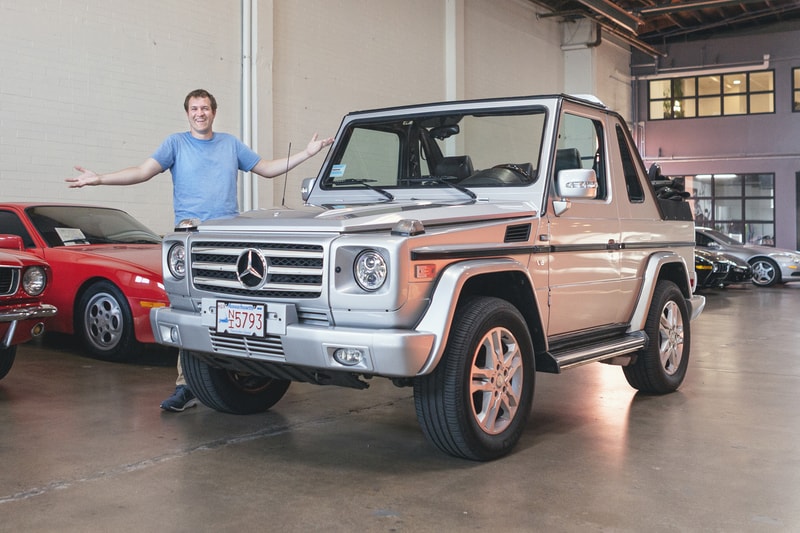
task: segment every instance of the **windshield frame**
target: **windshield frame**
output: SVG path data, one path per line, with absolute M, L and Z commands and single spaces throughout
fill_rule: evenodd
M 480 190 L 480 196 L 487 196 L 489 189 L 517 189 L 543 183 L 540 177 L 543 157 L 548 153 L 549 136 L 548 131 L 553 112 L 553 108 L 537 98 L 514 101 L 498 100 L 490 103 L 456 106 L 443 104 L 424 106 L 403 112 L 362 112 L 347 116 L 341 125 L 334 149 L 329 153 L 309 196 L 309 203 L 319 205 L 387 202 L 387 192 L 399 200 L 432 199 L 440 201 L 475 201 L 473 189 Z M 442 144 L 459 135 L 459 125 L 465 118 L 474 122 L 492 117 L 515 117 L 531 116 L 531 123 L 539 138 L 523 149 L 530 152 L 529 161 L 496 161 L 505 165 L 504 173 L 516 175 L 514 179 L 505 176 L 505 181 L 489 180 L 462 183 L 464 176 L 436 175 L 431 165 L 425 166 L 431 157 L 438 161 L 451 155 L 443 151 Z M 389 165 L 391 183 L 384 183 L 369 176 L 347 176 L 341 164 L 355 131 L 389 132 L 397 137 L 397 169 Z M 347 183 L 336 186 L 337 179 L 347 179 Z M 415 167 L 409 160 L 414 160 L 419 164 Z

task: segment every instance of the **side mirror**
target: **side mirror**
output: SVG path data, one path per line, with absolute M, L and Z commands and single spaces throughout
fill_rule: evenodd
M 560 216 L 571 207 L 570 199 L 578 198 L 587 199 L 595 199 L 597 194 L 598 186 L 595 170 L 591 169 L 566 169 L 558 172 L 556 179 L 556 192 L 559 198 L 553 201 L 554 212 L 556 216 Z
M 301 190 L 301 196 L 303 201 L 306 202 L 310 196 L 312 190 L 315 182 L 316 178 L 306 178 L 302 181 Z
M 22 239 L 20 236 L 11 234 L 0 234 L 0 249 L 4 249 L 17 250 L 21 251 L 24 250 L 24 244 Z
M 575 198 L 592 199 L 596 198 L 598 187 L 596 172 L 592 169 L 568 169 L 559 171 L 556 180 L 557 194 L 563 199 Z

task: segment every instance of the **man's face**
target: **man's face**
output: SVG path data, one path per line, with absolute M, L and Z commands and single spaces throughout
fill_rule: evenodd
M 216 112 L 212 110 L 211 103 L 209 98 L 194 97 L 189 99 L 188 105 L 187 116 L 192 134 L 196 136 L 209 136 L 212 132 L 212 127 Z

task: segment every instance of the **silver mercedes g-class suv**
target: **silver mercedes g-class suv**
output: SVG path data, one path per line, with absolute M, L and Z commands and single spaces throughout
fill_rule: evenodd
M 163 274 L 171 306 L 152 310 L 151 319 L 157 341 L 178 348 L 189 387 L 206 406 L 227 413 L 263 412 L 281 399 L 292 381 L 366 389 L 369 378 L 385 377 L 398 386 L 413 386 L 417 418 L 426 437 L 443 452 L 474 460 L 491 460 L 507 454 L 520 438 L 532 406 L 536 371 L 558 373 L 570 367 L 596 361 L 620 365 L 629 383 L 638 390 L 659 394 L 676 390 L 685 378 L 690 352 L 690 321 L 702 311 L 704 298 L 694 295 L 694 224 L 683 195 L 660 199 L 646 173 L 623 118 L 590 97 L 557 95 L 437 103 L 357 112 L 346 115 L 318 175 L 303 182 L 304 207 L 257 210 L 167 235 L 163 241 Z

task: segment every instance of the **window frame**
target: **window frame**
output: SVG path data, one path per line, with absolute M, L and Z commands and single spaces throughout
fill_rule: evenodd
M 777 232 L 775 210 L 775 172 L 754 172 L 738 174 L 723 173 L 709 174 L 687 175 L 683 177 L 687 187 L 693 193 L 689 200 L 692 206 L 696 225 L 716 229 L 726 234 L 739 234 L 732 229 L 741 229 L 742 242 L 747 243 L 774 246 L 774 237 Z M 753 184 L 749 180 L 754 178 L 760 180 L 768 177 L 771 182 L 771 194 L 765 195 L 748 195 L 748 184 Z M 769 200 L 772 204 L 770 219 L 751 215 L 752 207 L 748 210 L 748 204 L 760 200 Z M 761 235 L 762 241 L 751 241 L 749 233 L 753 227 L 761 225 L 771 225 L 772 233 L 772 242 L 762 242 L 766 235 Z M 725 202 L 729 205 L 737 205 L 739 213 L 738 217 L 718 218 L 719 207 L 724 207 Z M 696 185 L 701 177 L 709 184 L 709 194 L 698 195 Z M 724 183 L 729 183 L 733 177 L 737 180 L 738 193 L 734 194 L 729 185 L 723 188 Z M 700 201 L 708 207 L 703 213 L 703 218 L 699 220 L 698 215 Z
M 770 114 L 776 113 L 775 94 L 775 69 L 760 70 L 663 78 L 647 80 L 647 115 L 649 121 L 671 120 L 700 118 L 710 118 Z M 771 90 L 753 90 L 753 76 L 769 72 Z M 768 95 L 771 99 L 768 111 L 752 111 L 754 97 Z M 744 91 L 726 90 L 724 83 L 726 79 L 733 79 L 744 76 Z M 663 92 L 667 81 L 669 94 L 655 97 L 652 93 L 655 87 L 661 86 Z M 744 112 L 739 108 L 734 110 L 730 104 L 734 99 L 744 101 Z M 653 116 L 653 105 L 663 106 L 663 116 Z M 716 88 L 712 86 L 709 93 L 708 84 L 709 80 L 717 84 Z M 704 113 L 702 109 L 710 106 L 711 112 Z M 797 87 L 798 91 L 794 94 L 800 99 L 800 87 Z M 689 110 L 689 116 L 683 116 Z

